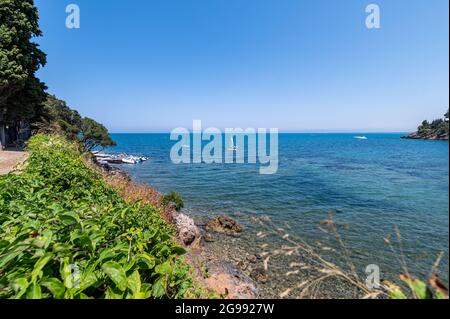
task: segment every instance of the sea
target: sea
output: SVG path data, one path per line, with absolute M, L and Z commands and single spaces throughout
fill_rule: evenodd
M 396 281 L 401 273 L 405 272 L 425 280 L 436 268 L 443 281 L 448 283 L 449 261 L 449 143 L 444 141 L 403 140 L 400 133 L 366 134 L 309 134 L 279 134 L 278 171 L 271 175 L 260 174 L 260 163 L 173 164 L 169 154 L 176 141 L 172 141 L 169 134 L 111 134 L 118 145 L 106 151 L 117 154 L 121 153 L 149 157 L 148 161 L 133 165 L 120 165 L 135 181 L 148 184 L 165 193 L 175 191 L 182 195 L 185 205 L 184 212 L 192 217 L 201 225 L 219 215 L 228 215 L 243 225 L 245 231 L 238 237 L 218 237 L 209 245 L 230 262 L 243 264 L 255 254 L 260 258 L 259 267 L 249 262 L 249 268 L 263 267 L 269 274 L 262 285 L 266 297 L 278 297 L 292 283 L 301 281 L 302 268 L 295 270 L 295 261 L 303 253 L 297 251 L 292 255 L 284 254 L 296 241 L 314 249 L 327 260 L 349 271 L 353 268 L 363 279 L 376 267 L 382 280 Z M 261 258 L 261 253 L 270 249 L 283 258 Z M 328 297 L 339 297 L 340 290 L 336 288 Z M 363 135 L 368 139 L 354 138 Z

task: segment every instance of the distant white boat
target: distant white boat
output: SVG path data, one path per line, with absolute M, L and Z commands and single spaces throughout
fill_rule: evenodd
M 366 140 L 369 139 L 365 136 L 356 136 L 353 138 L 362 140 Z

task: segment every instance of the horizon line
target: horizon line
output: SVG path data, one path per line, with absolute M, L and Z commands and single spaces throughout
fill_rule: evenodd
M 399 130 L 399 131 L 394 130 L 390 131 L 363 131 L 365 130 L 357 131 L 358 130 L 352 131 L 335 131 L 332 130 L 328 131 L 279 131 L 279 134 L 408 134 L 414 131 Z M 110 134 L 171 134 L 171 131 L 111 131 Z M 194 133 L 191 130 L 190 133 Z M 222 134 L 226 134 L 223 131 Z

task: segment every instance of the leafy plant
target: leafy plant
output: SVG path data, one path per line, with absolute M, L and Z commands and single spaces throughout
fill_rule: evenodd
M 167 206 L 171 204 L 174 204 L 177 211 L 180 211 L 184 206 L 184 202 L 180 194 L 175 192 L 171 192 L 171 193 L 164 195 L 163 199 L 163 203 L 166 207 Z
M 58 298 L 74 299 L 97 298 L 182 298 L 192 293 L 193 283 L 188 267 L 181 257 L 186 252 L 172 241 L 173 228 L 161 219 L 159 210 L 152 205 L 128 204 L 94 172 L 85 165 L 77 148 L 61 137 L 42 135 L 35 135 L 28 144 L 30 154 L 26 168 L 21 174 L 11 174 L 0 178 L 0 285 L 0 298 Z

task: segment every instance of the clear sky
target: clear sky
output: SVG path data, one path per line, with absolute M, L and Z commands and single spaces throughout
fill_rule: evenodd
M 412 131 L 424 119 L 440 118 L 449 106 L 449 0 L 177 0 L 34 0 L 39 9 L 44 37 L 38 40 L 48 57 L 48 64 L 38 75 L 47 83 L 50 92 L 65 100 L 82 114 L 102 122 L 113 132 L 144 132 L 169 131 L 176 127 L 192 128 L 192 120 L 200 118 L 205 126 L 223 127 L 274 127 L 284 131 Z M 375 2 L 381 7 L 381 30 L 368 30 L 365 25 L 365 7 Z M 81 29 L 67 29 L 65 7 L 71 3 L 77 3 L 81 10 Z

